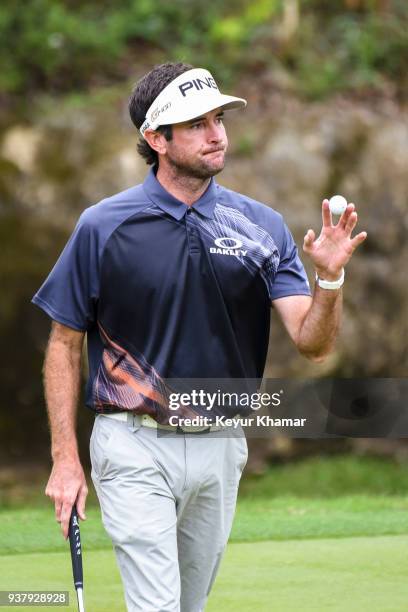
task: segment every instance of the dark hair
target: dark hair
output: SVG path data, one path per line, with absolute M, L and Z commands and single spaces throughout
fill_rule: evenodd
M 145 120 L 147 111 L 153 102 L 163 89 L 173 80 L 185 72 L 194 68 L 190 64 L 169 62 L 156 66 L 139 80 L 133 90 L 129 100 L 129 111 L 131 119 L 138 131 Z M 158 163 L 158 154 L 148 144 L 145 139 L 141 137 L 138 143 L 137 149 L 140 155 L 145 159 L 147 164 L 151 165 Z M 163 133 L 168 141 L 172 139 L 172 130 L 171 125 L 164 125 L 156 129 Z

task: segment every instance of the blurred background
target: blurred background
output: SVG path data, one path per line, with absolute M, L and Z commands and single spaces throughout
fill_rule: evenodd
M 225 92 L 248 98 L 247 110 L 226 115 L 230 146 L 226 170 L 217 178 L 221 184 L 267 203 L 283 214 L 301 249 L 303 235 L 310 226 L 319 231 L 321 199 L 339 192 L 359 208 L 359 228 L 368 231 L 368 238 L 347 267 L 343 329 L 335 352 L 323 366 L 313 365 L 297 355 L 277 320 L 273 321 L 266 377 L 407 377 L 408 367 L 408 240 L 408 5 L 405 0 L 229 0 L 213 3 L 196 0 L 121 0 L 3 0 L 0 10 L 0 342 L 1 415 L 0 420 L 0 502 L 6 505 L 24 499 L 30 483 L 44 482 L 49 466 L 49 439 L 40 372 L 51 322 L 29 301 L 51 269 L 83 208 L 143 180 L 147 167 L 136 152 L 137 134 L 128 117 L 127 100 L 134 83 L 157 62 L 184 61 L 209 68 Z M 277 438 L 253 442 L 246 475 L 266 478 L 271 465 L 306 457 L 381 455 L 384 461 L 406 461 L 408 449 L 403 440 L 289 440 Z M 89 466 L 88 443 L 93 417 L 86 408 L 79 409 L 79 435 L 83 462 Z M 296 476 L 294 487 L 299 491 L 299 483 L 317 483 L 314 471 Z M 381 472 L 377 462 L 366 479 Z M 306 258 L 302 258 L 312 279 L 312 271 Z

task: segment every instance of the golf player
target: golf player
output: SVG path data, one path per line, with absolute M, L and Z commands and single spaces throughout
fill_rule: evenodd
M 90 444 L 92 476 L 101 507 L 103 523 L 113 543 L 129 611 L 162 612 L 198 612 L 204 609 L 231 530 L 240 476 L 247 460 L 246 440 L 241 431 L 215 424 L 208 406 L 180 401 L 178 406 L 170 406 L 171 380 L 210 379 L 261 379 L 268 347 L 271 305 L 279 316 L 301 355 L 320 363 L 333 348 L 340 322 L 344 268 L 356 247 L 367 237 L 365 231 L 351 238 L 358 217 L 351 203 L 334 226 L 327 199 L 322 204 L 323 227 L 318 238 L 310 228 L 305 235 L 303 248 L 314 264 L 316 279 L 312 292 L 294 241 L 281 215 L 268 206 L 218 185 L 213 177 L 223 170 L 228 143 L 223 117 L 228 110 L 245 108 L 246 100 L 221 93 L 214 77 L 207 70 L 180 63 L 168 63 L 155 67 L 138 82 L 129 100 L 130 117 L 141 135 L 137 150 L 151 167 L 143 183 L 112 196 L 84 210 L 58 261 L 32 301 L 53 319 L 44 365 L 45 394 L 51 430 L 53 467 L 45 492 L 54 501 L 56 518 L 66 538 L 72 505 L 76 502 L 80 519 L 85 520 L 86 480 L 78 455 L 75 429 L 83 344 L 86 336 L 89 371 L 85 402 L 96 416 Z M 191 425 L 195 416 L 208 417 L 201 425 Z

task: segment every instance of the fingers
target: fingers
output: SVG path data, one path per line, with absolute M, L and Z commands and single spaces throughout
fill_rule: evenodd
M 67 539 L 69 530 L 69 524 L 73 506 L 75 502 L 75 498 L 71 496 L 72 497 L 65 497 L 60 506 L 59 518 L 58 516 L 57 521 L 60 525 L 61 531 L 64 539 Z
M 66 539 L 68 535 L 69 522 L 73 506 L 75 502 L 75 498 L 73 496 L 69 497 L 64 496 L 66 497 L 55 499 L 55 514 L 56 520 L 60 525 L 63 536 Z
M 60 522 L 60 517 L 62 509 L 62 501 L 56 500 L 55 501 L 55 518 L 57 522 Z
M 338 226 L 344 229 L 346 228 L 346 224 L 350 216 L 355 210 L 355 206 L 353 203 L 349 203 L 346 209 L 341 216 L 338 222 Z
M 86 520 L 85 507 L 86 500 L 88 492 L 88 489 L 86 485 L 82 486 L 79 492 L 77 499 L 77 504 L 76 502 L 78 514 L 81 520 Z
M 50 484 L 50 480 L 45 490 L 45 495 L 49 497 L 50 499 L 54 501 L 55 515 L 55 520 L 59 523 L 61 519 L 60 520 L 62 508 L 63 503 L 62 500 L 58 494 L 54 489 L 52 484 Z
M 323 227 L 331 227 L 332 223 L 332 217 L 329 204 L 329 200 L 328 199 L 324 199 L 322 203 L 322 221 Z
M 54 500 L 55 502 L 55 515 L 56 521 L 60 524 L 62 533 L 65 539 L 67 539 L 68 535 L 69 522 L 73 506 L 75 501 L 72 497 L 67 499 L 63 499 L 59 498 Z
M 78 514 L 82 520 L 86 520 L 85 511 L 85 502 L 88 492 L 85 477 L 81 465 L 77 462 L 68 461 L 55 464 L 54 465 L 44 493 L 53 500 L 55 508 L 55 517 L 57 522 L 60 523 L 62 533 L 65 539 L 68 537 L 69 523 L 73 505 L 76 501 L 78 505 Z
M 74 495 L 68 496 L 65 490 L 51 482 L 52 478 L 51 477 L 44 493 L 54 501 L 55 513 L 55 519 L 61 525 L 61 529 L 66 540 L 68 533 L 68 527 L 71 510 L 75 499 Z M 68 519 L 66 518 L 68 513 Z
M 306 234 L 304 238 L 303 249 L 306 251 L 311 247 L 315 239 L 315 234 L 313 230 L 311 229 L 309 229 Z
M 60 523 L 62 534 L 66 540 L 68 536 L 70 517 L 71 517 L 72 509 L 74 502 L 68 502 L 68 501 L 63 504 L 60 516 Z
M 352 211 L 349 215 L 345 224 L 344 231 L 350 236 L 357 223 L 358 216 L 356 212 Z
M 353 250 L 359 246 L 367 237 L 367 232 L 363 231 L 364 232 L 361 232 L 357 235 L 350 241 L 353 248 Z

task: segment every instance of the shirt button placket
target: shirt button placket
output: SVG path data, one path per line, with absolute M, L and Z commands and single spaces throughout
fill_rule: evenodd
M 195 217 L 196 213 L 192 207 L 187 209 L 185 220 L 186 218 L 186 229 L 188 242 L 189 252 L 191 254 L 195 254 L 200 253 L 200 242 L 198 233 L 198 229 L 195 221 Z

